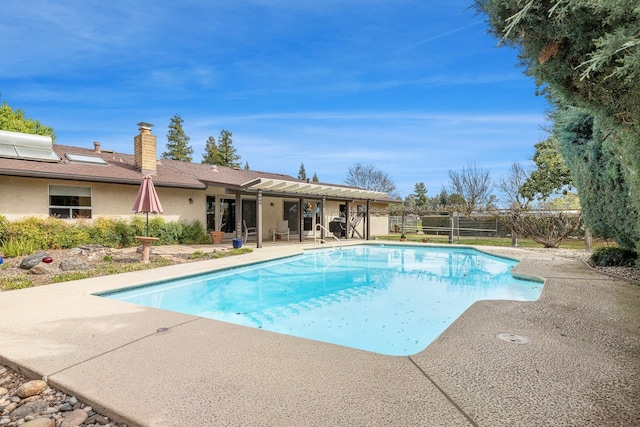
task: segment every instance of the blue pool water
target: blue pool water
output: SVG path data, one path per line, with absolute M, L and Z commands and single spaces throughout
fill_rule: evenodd
M 315 250 L 290 258 L 220 271 L 104 295 L 117 300 L 184 313 L 389 355 L 412 355 L 425 348 L 474 302 L 487 299 L 536 300 L 542 289 L 542 283 L 514 278 L 509 271 L 517 262 L 465 248 L 437 248 L 384 245 L 363 245 L 345 248 L 341 251 Z

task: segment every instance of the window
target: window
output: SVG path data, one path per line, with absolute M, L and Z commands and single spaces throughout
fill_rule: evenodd
M 91 218 L 92 214 L 91 201 L 91 187 L 82 187 L 49 185 L 49 215 L 59 218 Z

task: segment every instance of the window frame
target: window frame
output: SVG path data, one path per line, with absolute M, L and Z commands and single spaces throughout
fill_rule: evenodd
M 85 218 L 90 219 L 93 215 L 92 208 L 93 202 L 92 187 L 49 184 L 48 189 L 48 207 L 49 215 L 61 219 L 74 219 Z M 70 198 L 67 203 L 54 204 L 51 197 L 66 198 Z M 87 201 L 88 198 L 88 205 L 83 205 L 82 200 Z

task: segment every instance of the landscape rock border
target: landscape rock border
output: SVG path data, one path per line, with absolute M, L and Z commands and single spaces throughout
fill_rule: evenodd
M 127 424 L 112 420 L 108 417 L 97 412 L 90 406 L 80 401 L 74 396 L 70 396 L 49 386 L 44 379 L 40 380 L 30 380 L 7 366 L 0 364 L 0 427 L 127 427 Z

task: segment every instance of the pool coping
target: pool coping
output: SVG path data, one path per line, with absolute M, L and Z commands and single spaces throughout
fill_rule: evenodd
M 522 260 L 512 271 L 525 277 L 544 277 L 545 283 L 540 299 L 534 302 L 482 301 L 473 305 L 426 349 L 414 356 L 387 356 L 263 331 L 192 316 L 136 306 L 91 295 L 127 283 L 143 283 L 168 274 L 179 276 L 293 255 L 313 246 L 304 244 L 262 248 L 245 255 L 0 293 L 0 361 L 33 378 L 46 376 L 52 386 L 74 394 L 98 410 L 131 426 L 218 425 L 467 425 L 632 424 L 640 419 L 640 411 L 634 397 L 640 393 L 637 379 L 640 374 L 640 286 L 594 272 L 581 263 L 548 254 L 521 249 L 468 246 L 487 253 Z M 529 338 L 529 344 L 508 343 L 495 338 L 501 332 Z

